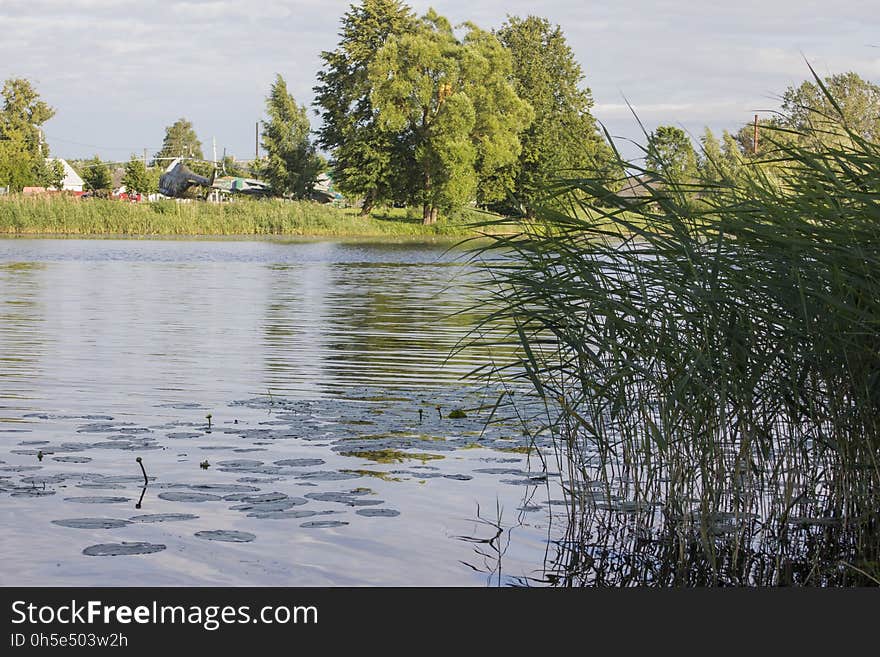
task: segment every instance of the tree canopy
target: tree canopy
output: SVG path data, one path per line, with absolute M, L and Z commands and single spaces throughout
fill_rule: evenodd
M 567 42 L 560 26 L 551 24 L 547 19 L 533 16 L 527 18 L 509 17 L 497 32 L 498 39 L 511 52 L 516 93 L 534 109 L 534 122 L 520 134 L 522 149 L 515 167 L 507 170 L 499 183 L 513 191 L 515 198 L 529 214 L 539 201 L 543 190 L 554 177 L 586 174 L 609 176 L 616 158 L 599 130 L 591 111 L 593 101 L 590 89 L 583 85 L 584 77 L 582 69 Z
M 865 80 L 853 71 L 827 76 L 822 82 L 825 87 L 824 91 L 817 80 L 806 81 L 796 87 L 789 87 L 782 96 L 782 116 L 777 120 L 780 125 L 805 134 L 810 134 L 825 142 L 841 132 L 834 127 L 842 123 L 866 140 L 880 140 L 880 86 Z
M 288 91 L 286 83 L 281 75 L 277 75 L 266 101 L 266 110 L 269 120 L 263 122 L 262 145 L 268 155 L 261 172 L 276 194 L 296 198 L 306 198 L 312 190 L 315 181 L 321 169 L 322 163 L 309 138 L 310 126 L 305 107 L 298 105 L 293 97 Z
M 494 193 L 491 178 L 498 170 L 515 162 L 521 148 L 518 135 L 532 121 L 531 107 L 517 96 L 510 81 L 511 63 L 509 54 L 493 35 L 468 23 L 465 38 L 458 40 L 448 21 L 431 10 L 410 32 L 389 37 L 369 68 L 372 102 L 382 129 L 396 135 L 407 162 L 411 162 L 407 187 L 411 192 L 409 200 L 422 206 L 424 223 L 435 223 L 440 209 L 447 210 L 461 205 L 480 194 L 488 198 Z
M 320 54 L 325 66 L 318 74 L 315 103 L 322 117 L 322 125 L 318 133 L 320 146 L 331 151 L 334 185 L 345 195 L 362 198 L 362 212 L 367 215 L 377 203 L 399 200 L 406 195 L 406 184 L 397 174 L 406 168 L 402 161 L 404 149 L 397 134 L 384 130 L 373 107 L 368 69 L 389 37 L 406 33 L 415 26 L 415 18 L 410 8 L 398 0 L 363 0 L 360 5 L 352 5 L 342 19 L 340 39 L 336 49 Z
M 3 103 L 0 113 L 0 185 L 9 186 L 18 192 L 25 186 L 35 185 L 52 186 L 57 182 L 58 174 L 57 168 L 45 161 L 50 151 L 41 137 L 42 125 L 54 116 L 55 110 L 41 99 L 31 83 L 27 79 L 13 78 L 5 81 L 1 92 Z
M 154 156 L 153 164 L 162 164 L 161 160 L 165 158 L 171 158 L 186 157 L 198 159 L 203 159 L 202 145 L 197 136 L 191 122 L 184 118 L 180 118 L 170 126 L 166 127 L 162 147 Z
M 156 182 L 147 169 L 142 159 L 133 155 L 129 161 L 125 164 L 125 171 L 122 179 L 122 183 L 130 193 L 150 194 L 156 191 Z
M 691 183 L 698 173 L 696 152 L 687 134 L 681 128 L 666 125 L 660 126 L 649 135 L 647 144 L 646 165 L 648 169 L 662 173 L 667 180 L 679 183 Z

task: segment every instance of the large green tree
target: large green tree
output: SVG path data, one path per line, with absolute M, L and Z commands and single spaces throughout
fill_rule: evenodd
M 165 135 L 161 149 L 154 156 L 154 164 L 163 164 L 162 160 L 166 158 L 188 158 L 203 159 L 202 145 L 198 138 L 191 122 L 184 118 L 181 118 L 165 129 Z
M 262 169 L 262 174 L 276 194 L 296 198 L 306 198 L 312 190 L 322 164 L 309 137 L 310 129 L 306 108 L 297 104 L 292 96 L 288 91 L 286 83 L 281 75 L 277 75 L 266 101 L 266 110 L 269 120 L 263 122 L 262 145 L 268 155 Z
M 431 10 L 415 28 L 404 34 L 390 36 L 369 68 L 369 78 L 373 89 L 371 99 L 381 128 L 398 136 L 397 140 L 406 150 L 408 188 L 412 190 L 410 200 L 422 205 L 424 223 L 436 223 L 439 211 L 453 208 L 476 198 L 482 186 L 490 197 L 493 190 L 489 182 L 498 170 L 515 163 L 521 148 L 518 135 L 532 120 L 531 107 L 517 96 L 510 81 L 511 58 L 493 35 L 469 25 L 463 41 L 456 37 L 448 21 Z
M 571 174 L 610 177 L 616 157 L 601 133 L 591 112 L 593 101 L 590 89 L 584 86 L 584 74 L 560 27 L 543 18 L 530 15 L 526 18 L 510 17 L 497 32 L 498 39 L 512 54 L 514 80 L 517 94 L 531 105 L 535 114 L 534 122 L 520 135 L 522 149 L 516 166 L 503 172 L 506 176 L 498 181 L 513 190 L 515 197 L 529 215 L 542 197 L 542 193 L 553 178 L 571 176 Z
M 853 71 L 826 77 L 823 82 L 828 93 L 822 90 L 817 81 L 806 81 L 796 87 L 789 87 L 782 97 L 782 117 L 778 120 L 783 126 L 805 133 L 827 142 L 840 134 L 839 126 L 842 122 L 851 130 L 868 140 L 880 141 L 880 86 L 865 80 Z
M 691 140 L 683 130 L 674 126 L 660 126 L 649 135 L 647 143 L 646 162 L 646 168 L 661 173 L 667 180 L 677 183 L 691 183 L 698 175 L 697 156 Z
M 781 97 L 781 111 L 772 117 L 758 119 L 758 153 L 754 147 L 754 123 L 748 122 L 736 134 L 736 140 L 743 155 L 750 158 L 756 155 L 770 161 L 779 149 L 796 143 L 828 146 L 846 138 L 843 125 L 867 140 L 875 141 L 880 140 L 880 86 L 865 80 L 853 71 L 829 76 L 822 79 L 823 90 L 816 78 L 787 88 Z
M 3 107 L 0 116 L 0 136 L 6 137 L 12 135 L 23 140 L 28 150 L 35 156 L 44 157 L 48 156 L 48 148 L 41 138 L 41 126 L 55 115 L 55 110 L 44 101 L 40 99 L 39 95 L 27 79 L 10 79 L 5 81 L 2 89 Z
M 410 8 L 399 0 L 364 0 L 358 5 L 352 5 L 342 19 L 339 42 L 335 50 L 321 53 L 324 67 L 318 74 L 315 103 L 321 115 L 322 125 L 318 133 L 320 145 L 332 153 L 331 165 L 335 185 L 345 196 L 362 198 L 362 214 L 368 214 L 376 204 L 401 199 L 407 194 L 406 183 L 398 174 L 407 168 L 403 161 L 406 150 L 399 134 L 387 131 L 381 126 L 371 98 L 371 85 L 367 70 L 389 37 L 404 34 L 415 27 L 415 19 Z
M 57 177 L 57 169 L 46 161 L 50 151 L 42 138 L 42 125 L 54 116 L 55 110 L 41 99 L 31 83 L 27 79 L 13 78 L 5 81 L 1 92 L 3 103 L 0 109 L 0 185 L 9 186 L 16 191 L 20 191 L 24 186 L 35 185 L 51 186 Z

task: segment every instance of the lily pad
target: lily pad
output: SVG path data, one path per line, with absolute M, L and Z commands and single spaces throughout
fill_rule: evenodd
M 305 528 L 328 528 L 344 526 L 350 523 L 343 521 L 311 521 L 301 524 L 300 527 Z
M 92 461 L 92 459 L 88 457 L 74 456 L 56 456 L 51 459 L 58 462 L 71 463 L 87 463 Z
M 199 492 L 168 491 L 158 494 L 159 498 L 167 501 L 180 502 L 187 502 L 196 503 L 212 501 L 218 501 L 222 500 L 221 496 L 212 494 Z
M 298 506 L 306 504 L 308 500 L 297 497 L 286 497 L 283 499 L 267 502 L 255 503 L 246 503 L 237 505 L 230 507 L 230 510 L 260 512 L 274 512 L 283 511 Z
M 101 496 L 84 496 L 82 497 L 75 497 L 65 498 L 65 501 L 84 504 L 103 504 L 124 503 L 129 501 L 129 498 L 123 497 Z
M 218 465 L 231 469 L 245 469 L 262 466 L 265 462 L 257 460 L 241 459 L 239 460 L 227 460 L 218 462 Z
M 312 472 L 300 474 L 296 478 L 301 480 L 316 481 L 326 481 L 345 480 L 358 478 L 362 475 L 350 472 L 326 471 L 315 471 L 317 472 Z
M 247 532 L 234 531 L 228 530 L 209 530 L 207 531 L 200 531 L 195 533 L 196 537 L 208 540 L 226 542 L 243 543 L 253 541 L 256 537 L 255 535 Z
M 395 517 L 400 515 L 399 511 L 392 509 L 382 508 L 378 509 L 372 508 L 360 509 L 356 511 L 356 514 L 367 517 Z
M 194 514 L 178 513 L 160 513 L 158 514 L 149 514 L 133 516 L 129 519 L 131 522 L 148 523 L 171 522 L 197 519 L 200 517 Z
M 81 552 L 85 555 L 90 556 L 113 556 L 134 555 L 149 554 L 161 551 L 166 549 L 165 544 L 154 544 L 143 542 L 124 542 L 120 543 L 100 544 L 87 547 Z
M 318 458 L 300 458 L 298 459 L 287 459 L 276 461 L 273 463 L 278 466 L 299 467 L 308 467 L 322 465 L 326 462 L 322 459 Z
M 298 519 L 315 516 L 324 515 L 328 515 L 336 513 L 332 511 L 291 510 L 283 511 L 270 511 L 266 512 L 260 511 L 255 511 L 247 514 L 247 516 L 259 519 Z
M 130 524 L 128 520 L 105 518 L 74 518 L 70 519 L 51 520 L 52 524 L 70 528 L 85 529 L 109 529 L 118 528 Z
M 25 477 L 20 480 L 24 483 L 37 485 L 56 484 L 64 481 L 67 477 L 67 475 L 55 474 L 57 475 L 38 475 Z
M 10 496 L 17 497 L 35 497 L 50 496 L 55 494 L 55 490 L 48 490 L 40 488 L 20 488 L 12 492 Z

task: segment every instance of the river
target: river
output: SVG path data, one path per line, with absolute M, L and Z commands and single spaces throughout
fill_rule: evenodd
M 463 376 L 492 357 L 483 350 L 452 351 L 473 326 L 472 306 L 480 304 L 480 287 L 465 284 L 477 275 L 456 250 L 438 244 L 375 244 L 345 241 L 0 239 L 0 523 L 0 579 L 3 585 L 188 585 L 498 585 L 538 575 L 547 546 L 554 495 L 542 481 L 540 463 L 515 422 L 486 424 L 496 393 Z

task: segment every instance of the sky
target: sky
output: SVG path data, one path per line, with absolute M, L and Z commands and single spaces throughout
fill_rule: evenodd
M 263 117 L 265 98 L 276 74 L 282 74 L 297 102 L 311 106 L 321 52 L 336 48 L 339 22 L 351 2 L 347 0 L 0 0 L 0 80 L 21 76 L 32 81 L 43 98 L 58 111 L 44 129 L 53 155 L 69 158 L 99 156 L 116 162 L 160 148 L 165 128 L 181 116 L 192 121 L 209 158 L 215 139 L 219 156 L 225 151 L 242 160 L 254 156 L 255 123 Z M 880 81 L 880 46 L 876 1 L 748 0 L 697 3 L 692 0 L 548 0 L 543 3 L 519 0 L 436 0 L 429 2 L 408 2 L 420 15 L 432 6 L 455 24 L 470 20 L 487 29 L 499 27 L 508 15 L 540 15 L 561 26 L 581 66 L 595 103 L 593 113 L 614 137 L 623 155 L 634 157 L 644 138 L 639 122 L 649 131 L 662 124 L 679 125 L 697 139 L 706 125 L 717 132 L 737 129 L 757 112 L 774 110 L 784 89 L 810 77 L 807 61 L 823 76 L 852 70 L 874 82 Z M 313 130 L 320 119 L 310 110 Z

